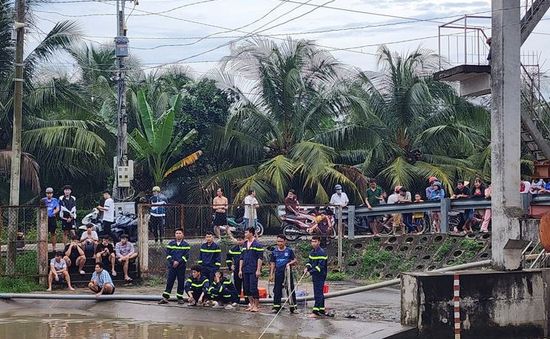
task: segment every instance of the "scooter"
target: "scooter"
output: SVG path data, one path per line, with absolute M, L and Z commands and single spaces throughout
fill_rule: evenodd
M 235 216 L 228 216 L 227 219 L 228 226 L 230 231 L 233 232 L 237 231 L 242 232 L 248 228 L 248 224 L 245 224 L 244 219 L 244 209 L 240 205 L 236 210 Z M 258 221 L 256 221 L 255 230 L 258 237 L 262 236 L 264 232 L 264 226 Z M 213 230 L 215 227 L 212 221 Z M 213 221 L 215 216 L 214 215 L 212 219 Z
M 316 225 L 318 226 L 315 233 L 323 237 L 328 237 L 332 239 L 336 238 L 336 230 L 333 211 L 329 207 L 325 207 L 322 212 L 317 208 L 312 210 L 307 214 L 303 216 L 285 215 L 280 216 L 282 223 L 281 225 L 282 231 L 286 238 L 290 241 L 294 241 L 304 236 L 309 236 L 313 234 L 309 230 Z M 317 213 L 322 213 L 330 219 L 330 223 L 332 226 L 329 230 L 327 225 L 323 225 L 327 222 L 324 222 L 317 225 L 314 218 Z M 327 229 L 324 228 L 327 226 Z
M 99 217 L 101 212 L 95 207 L 92 212 L 83 217 L 81 221 L 82 225 L 78 227 L 78 237 L 80 238 L 83 232 L 85 232 L 88 224 L 92 224 L 99 237 L 106 235 L 112 236 L 114 242 L 118 242 L 123 234 L 128 235 L 129 241 L 132 242 L 137 242 L 137 217 L 133 214 L 124 214 L 121 208 L 119 208 L 118 213 L 115 219 L 114 223 L 111 227 L 111 234 L 106 234 L 103 229 L 102 223 Z

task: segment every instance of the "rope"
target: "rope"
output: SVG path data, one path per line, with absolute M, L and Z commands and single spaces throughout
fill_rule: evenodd
M 305 276 L 306 276 L 307 272 L 304 272 L 303 274 L 296 284 L 293 290 L 290 292 L 285 301 L 268 325 L 265 328 L 261 334 L 257 339 L 261 339 L 266 332 L 273 323 L 284 307 L 291 298 L 291 296 L 295 291 Z

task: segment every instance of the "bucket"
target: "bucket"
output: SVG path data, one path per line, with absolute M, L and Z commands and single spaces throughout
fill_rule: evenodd
M 324 284 L 323 287 L 323 294 L 325 294 L 329 293 L 329 286 L 326 284 Z
M 268 294 L 267 293 L 267 289 L 262 287 L 259 287 L 258 289 L 259 293 L 259 297 L 262 298 L 267 298 Z

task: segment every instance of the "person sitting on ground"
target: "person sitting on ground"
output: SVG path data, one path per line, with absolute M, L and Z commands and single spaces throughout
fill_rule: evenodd
M 86 273 L 83 269 L 86 261 L 86 257 L 85 252 L 82 248 L 77 236 L 73 235 L 71 238 L 71 243 L 67 244 L 64 250 L 64 259 L 67 264 L 67 267 L 78 266 L 79 273 L 82 275 Z
M 87 225 L 86 231 L 82 233 L 80 241 L 83 248 L 86 254 L 86 256 L 91 257 L 95 252 L 96 247 L 99 241 L 98 235 L 96 231 L 94 229 L 94 225 L 90 223 L 90 224 Z
M 186 280 L 185 287 L 185 291 L 188 297 L 189 306 L 193 306 L 197 305 L 202 306 L 208 299 L 208 293 L 210 290 L 210 284 L 208 278 L 207 278 L 201 274 L 201 268 L 198 264 L 191 267 L 191 276 Z
M 106 260 L 111 266 L 111 273 L 113 277 L 116 277 L 117 275 L 115 268 L 116 257 L 114 248 L 112 244 L 108 235 L 104 235 L 100 244 L 96 248 L 95 257 L 97 262 L 105 263 Z
M 423 210 L 418 212 L 413 212 L 412 216 L 413 224 L 417 233 L 420 233 L 424 231 L 423 227 L 424 223 L 424 214 Z M 416 193 L 414 199 L 414 203 L 421 203 L 425 201 L 421 197 L 420 193 Z
M 239 299 L 236 288 L 233 283 L 229 279 L 224 276 L 223 272 L 219 271 L 216 271 L 214 277 L 214 281 L 211 287 L 210 292 L 210 298 L 214 301 L 213 308 L 222 308 L 226 303 L 225 309 L 232 309 L 237 306 Z
M 133 281 L 128 274 L 129 262 L 137 257 L 138 253 L 136 252 L 132 243 L 128 241 L 128 235 L 123 234 L 119 243 L 117 243 L 115 247 L 116 259 L 123 267 L 124 278 L 127 283 Z
M 70 274 L 69 276 L 67 264 L 63 258 L 63 252 L 56 252 L 55 257 L 50 260 L 50 272 L 48 278 L 48 287 L 47 291 L 52 291 L 52 283 L 54 279 L 57 282 L 64 278 L 67 283 L 69 290 L 74 291 L 75 289 L 71 285 Z
M 115 287 L 111 277 L 107 271 L 104 268 L 103 264 L 100 262 L 95 264 L 95 270 L 88 285 L 91 291 L 93 291 L 98 296 L 103 294 L 108 295 L 114 294 L 115 290 Z

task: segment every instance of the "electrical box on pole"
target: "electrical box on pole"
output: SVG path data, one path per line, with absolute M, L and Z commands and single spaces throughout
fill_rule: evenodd
M 129 41 L 127 37 L 125 36 L 116 36 L 114 42 L 115 40 L 115 54 L 117 58 L 128 57 L 129 53 L 128 48 Z

